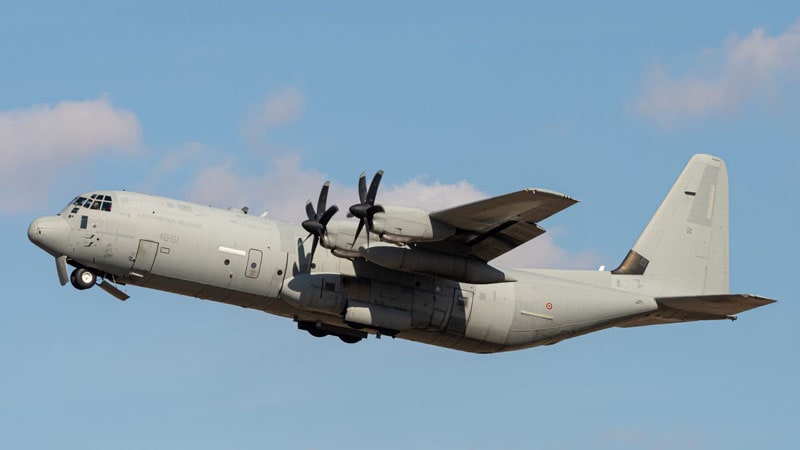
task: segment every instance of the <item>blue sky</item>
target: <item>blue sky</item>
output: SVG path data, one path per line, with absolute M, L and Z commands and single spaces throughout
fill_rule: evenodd
M 38 449 L 397 448 L 714 449 L 793 448 L 800 401 L 796 288 L 800 183 L 800 10 L 791 2 L 665 2 L 657 6 L 634 2 L 579 3 L 487 2 L 376 4 L 372 2 L 305 3 L 267 2 L 37 2 L 3 3 L 0 24 L 0 224 L 6 243 L 0 321 L 0 448 Z M 254 311 L 132 288 L 129 302 L 120 303 L 99 290 L 83 291 L 59 286 L 51 258 L 28 242 L 25 232 L 32 218 L 55 213 L 79 191 L 118 187 L 227 206 L 245 206 L 286 220 L 303 217 L 303 205 L 328 178 L 340 207 L 354 202 L 358 173 L 385 169 L 382 198 L 435 208 L 532 186 L 562 191 L 583 201 L 543 223 L 549 233 L 509 255 L 507 264 L 587 268 L 619 263 L 691 155 L 702 151 L 725 158 L 731 181 L 731 290 L 773 297 L 781 302 L 742 315 L 738 321 L 608 330 L 548 347 L 497 355 L 472 355 L 399 340 L 371 339 L 352 347 L 295 330 L 293 322 Z

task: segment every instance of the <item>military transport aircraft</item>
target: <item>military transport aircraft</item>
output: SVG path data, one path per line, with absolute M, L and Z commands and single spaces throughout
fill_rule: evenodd
M 417 208 L 376 203 L 382 172 L 376 173 L 369 186 L 363 172 L 359 180 L 359 202 L 348 209 L 356 220 L 331 220 L 338 208 L 326 207 L 329 183 L 323 185 L 316 207 L 310 201 L 305 205 L 308 218 L 301 226 L 247 215 L 247 209 L 227 210 L 161 197 L 123 191 L 100 190 L 79 195 L 59 215 L 35 219 L 28 230 L 30 240 L 54 257 L 61 286 L 69 282 L 82 291 L 96 285 L 121 301 L 128 298 L 119 285 L 141 286 L 250 308 L 294 319 L 298 328 L 318 337 L 335 336 L 350 344 L 372 335 L 391 336 L 476 353 L 507 351 L 549 344 L 602 329 L 718 319 L 735 319 L 737 314 L 775 301 L 752 295 L 729 293 L 728 181 L 725 162 L 711 155 L 694 155 L 621 265 L 611 272 L 540 269 L 499 269 L 488 262 L 545 232 L 538 223 L 577 202 L 566 195 L 542 189 L 528 189 L 435 212 Z M 75 266 L 70 276 L 67 265 Z

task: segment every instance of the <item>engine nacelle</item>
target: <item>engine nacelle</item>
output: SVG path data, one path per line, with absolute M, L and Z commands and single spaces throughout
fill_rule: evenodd
M 457 229 L 430 218 L 429 211 L 417 208 L 388 205 L 381 205 L 381 211 L 376 212 L 372 217 L 372 231 L 380 235 L 382 240 L 400 244 L 415 242 L 440 241 L 454 235 Z
M 327 226 L 327 234 L 322 238 L 321 243 L 323 247 L 332 251 L 334 255 L 346 258 L 356 258 L 360 257 L 358 250 L 359 246 L 366 243 L 366 233 L 362 233 L 357 242 L 353 244 L 353 238 L 355 234 L 357 223 L 350 221 L 331 221 Z

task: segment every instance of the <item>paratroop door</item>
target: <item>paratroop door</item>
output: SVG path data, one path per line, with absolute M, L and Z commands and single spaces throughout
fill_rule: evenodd
M 144 240 L 140 240 L 138 249 L 132 268 L 135 271 L 151 272 L 158 249 L 158 243 L 153 241 Z

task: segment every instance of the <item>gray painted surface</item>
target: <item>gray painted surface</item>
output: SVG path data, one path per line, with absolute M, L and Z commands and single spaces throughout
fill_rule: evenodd
M 728 201 L 727 172 L 721 159 L 697 154 L 689 163 L 632 249 L 648 261 L 643 270 L 622 273 L 552 270 L 503 270 L 488 265 L 486 261 L 545 232 L 535 223 L 576 202 L 571 198 L 550 191 L 526 190 L 434 213 L 413 208 L 385 207 L 373 231 L 387 231 L 386 241 L 409 243 L 407 247 L 379 248 L 371 261 L 363 234 L 353 246 L 355 224 L 331 223 L 331 234 L 322 239 L 309 271 L 310 245 L 305 243 L 306 232 L 299 226 L 162 197 L 119 191 L 96 191 L 113 199 L 111 211 L 92 210 L 72 203 L 57 216 L 36 219 L 28 230 L 30 240 L 61 261 L 94 272 L 102 279 L 241 306 L 295 319 L 300 327 L 316 335 L 332 334 L 351 341 L 370 334 L 386 334 L 439 346 L 480 353 L 512 350 L 546 344 L 614 326 L 635 326 L 684 321 L 730 318 L 733 314 L 772 302 L 755 296 L 728 295 Z M 379 244 L 383 237 L 375 233 L 370 240 Z

